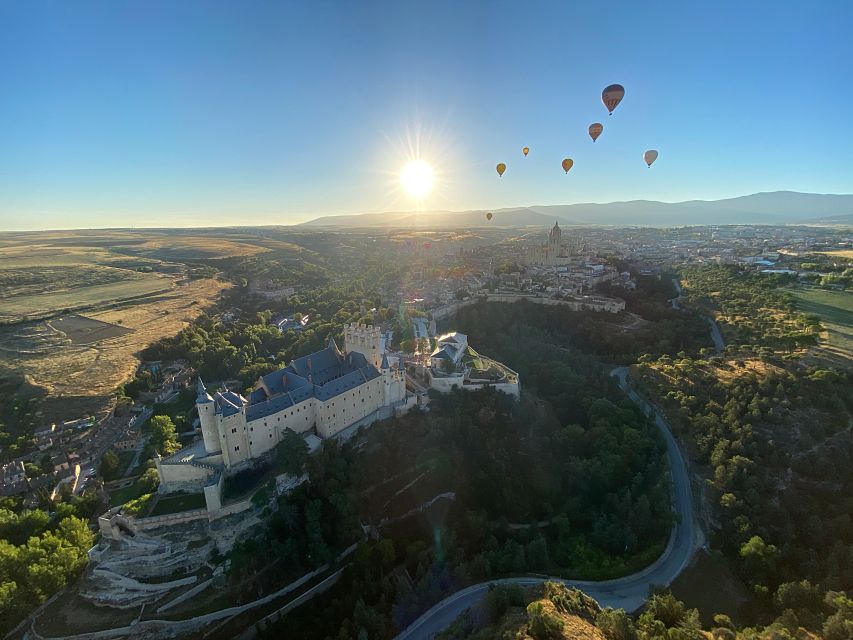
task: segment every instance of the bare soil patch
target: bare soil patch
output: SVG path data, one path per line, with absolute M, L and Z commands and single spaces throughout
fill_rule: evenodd
M 134 331 L 130 328 L 73 314 L 46 321 L 48 326 L 63 333 L 70 340 L 73 345 L 88 345 L 112 338 L 118 337 Z

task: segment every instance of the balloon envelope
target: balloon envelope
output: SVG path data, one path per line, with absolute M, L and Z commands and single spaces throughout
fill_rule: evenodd
M 624 97 L 625 91 L 623 86 L 618 84 L 612 84 L 605 88 L 602 93 L 602 101 L 604 105 L 612 116 L 612 113 Z
M 499 176 L 502 176 L 506 169 L 506 165 L 503 163 L 499 163 L 496 167 L 497 173 L 498 171 Z
M 522 149 L 524 156 L 527 156 L 529 152 L 529 147 L 525 147 Z
M 493 214 L 490 212 L 489 211 L 486 215 L 487 220 L 491 220 L 493 218 Z
M 644 160 L 649 167 L 654 163 L 658 156 L 658 151 L 654 150 L 647 150 L 644 154 Z
M 588 131 L 590 136 L 594 143 L 599 136 L 600 136 L 603 131 L 603 125 L 600 123 L 594 123 L 589 126 Z
M 562 167 L 567 174 L 572 167 L 573 165 L 573 160 L 569 158 L 567 158 L 562 161 Z

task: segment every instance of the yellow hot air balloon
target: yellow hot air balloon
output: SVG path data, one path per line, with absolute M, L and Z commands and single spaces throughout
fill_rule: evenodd
M 610 115 L 612 115 L 612 113 L 624 97 L 625 93 L 624 86 L 617 84 L 611 84 L 604 89 L 602 93 L 602 101 L 604 105 L 608 110 Z
M 658 156 L 658 150 L 648 150 L 644 153 L 643 157 L 649 168 L 654 163 Z
M 502 163 L 498 163 L 496 167 L 497 173 L 498 171 L 499 176 L 503 175 L 506 169 L 506 164 Z
M 567 174 L 572 167 L 573 165 L 573 160 L 569 158 L 565 158 L 562 162 L 562 167 Z
M 588 131 L 590 136 L 594 143 L 599 136 L 600 136 L 603 131 L 603 125 L 600 123 L 594 123 L 589 126 Z
M 489 211 L 486 215 L 487 220 L 489 220 L 489 221 L 493 218 L 493 214 L 490 212 Z
M 528 155 L 529 151 L 529 147 L 524 147 L 522 150 L 525 157 Z

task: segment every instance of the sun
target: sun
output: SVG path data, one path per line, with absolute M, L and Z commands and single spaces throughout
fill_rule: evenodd
M 408 162 L 403 168 L 400 174 L 400 180 L 403 187 L 410 195 L 416 198 L 422 198 L 430 192 L 433 186 L 434 178 L 432 167 L 425 160 L 416 159 Z

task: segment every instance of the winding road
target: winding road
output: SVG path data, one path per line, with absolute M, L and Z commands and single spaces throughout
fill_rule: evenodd
M 659 413 L 655 412 L 655 422 L 665 439 L 671 470 L 673 508 L 676 514 L 676 520 L 667 547 L 656 561 L 641 571 L 626 577 L 604 581 L 578 581 L 553 578 L 567 585 L 579 588 L 603 605 L 634 612 L 644 604 L 652 585 L 668 585 L 681 573 L 702 543 L 701 531 L 694 524 L 693 502 L 688 473 L 684 460 L 667 422 Z M 429 640 L 446 628 L 464 611 L 481 600 L 491 585 L 513 583 L 524 587 L 543 583 L 547 578 L 518 577 L 490 581 L 473 585 L 455 593 L 436 604 L 397 636 L 397 640 Z M 652 411 L 647 402 L 627 385 L 628 367 L 617 367 L 610 373 L 619 379 L 620 386 L 633 401 L 648 412 Z

